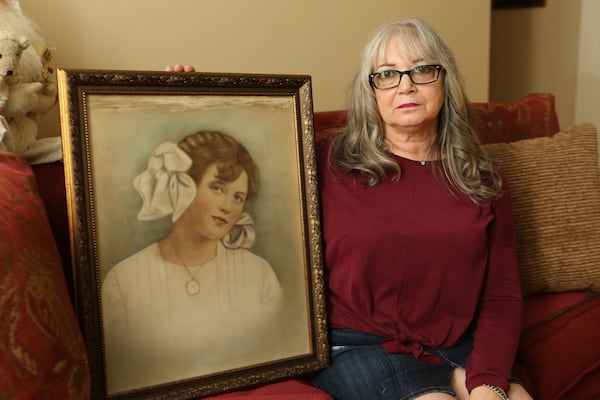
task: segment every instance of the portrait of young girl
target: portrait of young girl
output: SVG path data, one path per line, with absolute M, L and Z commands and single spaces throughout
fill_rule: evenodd
M 258 167 L 247 149 L 234 137 L 218 131 L 198 131 L 181 138 L 178 143 L 166 141 L 159 143 L 148 159 L 147 168 L 134 178 L 132 183 L 143 202 L 136 219 L 142 221 L 151 221 L 168 216 L 172 224 L 168 234 L 117 263 L 106 275 L 101 286 L 102 310 L 108 391 L 114 393 L 193 377 L 239 367 L 268 359 L 277 328 L 275 322 L 282 305 L 284 292 L 276 274 L 268 261 L 252 252 L 251 248 L 255 240 L 252 216 L 245 211 L 246 201 L 255 194 L 259 183 Z

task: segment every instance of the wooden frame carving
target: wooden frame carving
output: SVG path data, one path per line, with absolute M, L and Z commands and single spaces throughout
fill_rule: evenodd
M 88 350 L 92 380 L 92 398 L 118 398 L 189 399 L 246 388 L 304 374 L 326 367 L 329 361 L 322 268 L 321 238 L 316 180 L 311 81 L 309 76 L 60 69 L 57 73 L 77 311 Z M 174 211 L 150 220 L 139 219 L 146 200 L 134 190 L 134 180 L 148 171 L 162 142 L 183 160 L 178 142 L 189 134 L 201 131 L 222 132 L 242 143 L 256 163 L 260 178 L 255 196 L 244 202 L 244 211 L 252 218 L 256 241 L 248 251 L 263 260 L 261 269 L 245 262 L 229 277 L 208 275 L 198 279 L 198 289 L 185 293 L 186 263 L 169 262 L 164 239 L 175 228 Z M 222 307 L 221 286 L 228 287 L 244 271 L 243 287 L 228 294 L 254 290 L 248 282 L 261 284 L 261 292 L 275 293 L 269 266 L 281 288 L 279 312 L 270 319 L 249 319 L 246 314 L 254 316 L 250 294 L 234 305 Z M 154 248 L 152 263 L 160 271 L 168 264 L 168 282 L 174 282 L 175 296 L 147 276 L 154 267 L 119 269 L 115 267 L 147 248 Z M 205 302 L 189 303 L 188 298 L 198 299 L 200 289 L 214 294 Z M 168 171 L 169 185 L 189 173 Z M 214 262 L 230 263 L 215 249 Z M 203 271 L 224 271 L 222 263 L 210 270 L 202 264 Z M 104 288 L 109 274 L 112 290 Z M 237 256 L 243 251 L 227 249 Z M 160 184 L 149 189 L 158 193 Z

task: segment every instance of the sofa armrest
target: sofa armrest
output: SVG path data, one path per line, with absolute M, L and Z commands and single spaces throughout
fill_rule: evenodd
M 69 294 L 74 305 L 73 272 L 71 268 L 71 253 L 68 223 L 68 215 L 66 197 L 64 166 L 63 162 L 54 162 L 32 165 L 32 170 L 34 171 L 38 187 L 38 191 L 44 203 L 53 234 L 59 251 L 64 272 L 68 284 Z

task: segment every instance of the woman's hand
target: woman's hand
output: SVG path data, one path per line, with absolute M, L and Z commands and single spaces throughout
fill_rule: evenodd
M 499 396 L 489 389 L 483 386 L 478 386 L 472 390 L 468 400 L 498 400 L 501 398 Z M 511 383 L 510 388 L 508 393 L 508 397 L 512 400 L 533 400 L 532 398 L 524 388 L 523 386 L 519 384 Z
M 500 398 L 496 393 L 489 389 L 484 386 L 478 386 L 472 390 L 469 396 L 469 400 L 500 400 Z
M 190 65 L 186 65 L 176 64 L 174 65 L 168 65 L 165 67 L 165 71 L 170 72 L 195 72 L 195 68 Z

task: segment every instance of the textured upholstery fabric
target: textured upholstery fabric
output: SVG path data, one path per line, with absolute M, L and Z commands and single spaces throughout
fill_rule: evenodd
M 524 294 L 590 289 L 600 290 L 600 172 L 598 166 L 597 143 L 597 132 L 591 124 L 572 127 L 551 137 L 530 139 L 509 143 L 490 144 L 485 146 L 491 157 L 497 160 L 507 180 L 512 193 L 513 210 L 517 228 L 517 247 L 522 285 Z
M 537 137 L 548 136 L 559 131 L 558 117 L 555 111 L 555 99 L 552 94 L 544 93 L 534 93 L 512 102 L 491 102 L 473 103 L 474 123 L 483 143 L 492 143 L 513 141 Z
M 21 156 L 0 152 L 0 316 L 0 397 L 10 399 L 39 399 L 44 398 L 67 399 L 85 399 L 89 397 L 89 375 L 85 348 L 70 301 L 59 255 L 32 170 Z
M 600 319 L 600 296 L 596 295 L 569 307 L 526 329 L 522 334 L 519 352 L 519 361 L 524 368 L 524 379 L 534 399 L 552 400 L 569 399 L 585 400 L 600 399 L 600 386 L 597 379 L 600 375 L 600 345 L 598 341 L 598 326 Z
M 575 306 L 587 298 L 588 294 L 582 291 L 570 291 L 572 292 L 552 293 L 544 293 L 527 296 L 524 306 L 522 328 L 525 331 L 534 326 L 542 323 L 551 319 L 562 312 Z
M 63 269 L 68 286 L 72 303 L 75 303 L 74 295 L 73 280 L 73 272 L 71 268 L 71 252 L 69 240 L 68 221 L 68 213 L 66 203 L 66 191 L 64 175 L 64 165 L 62 161 L 49 163 L 30 165 L 33 171 L 38 184 L 38 192 L 44 203 L 48 217 L 61 258 Z

